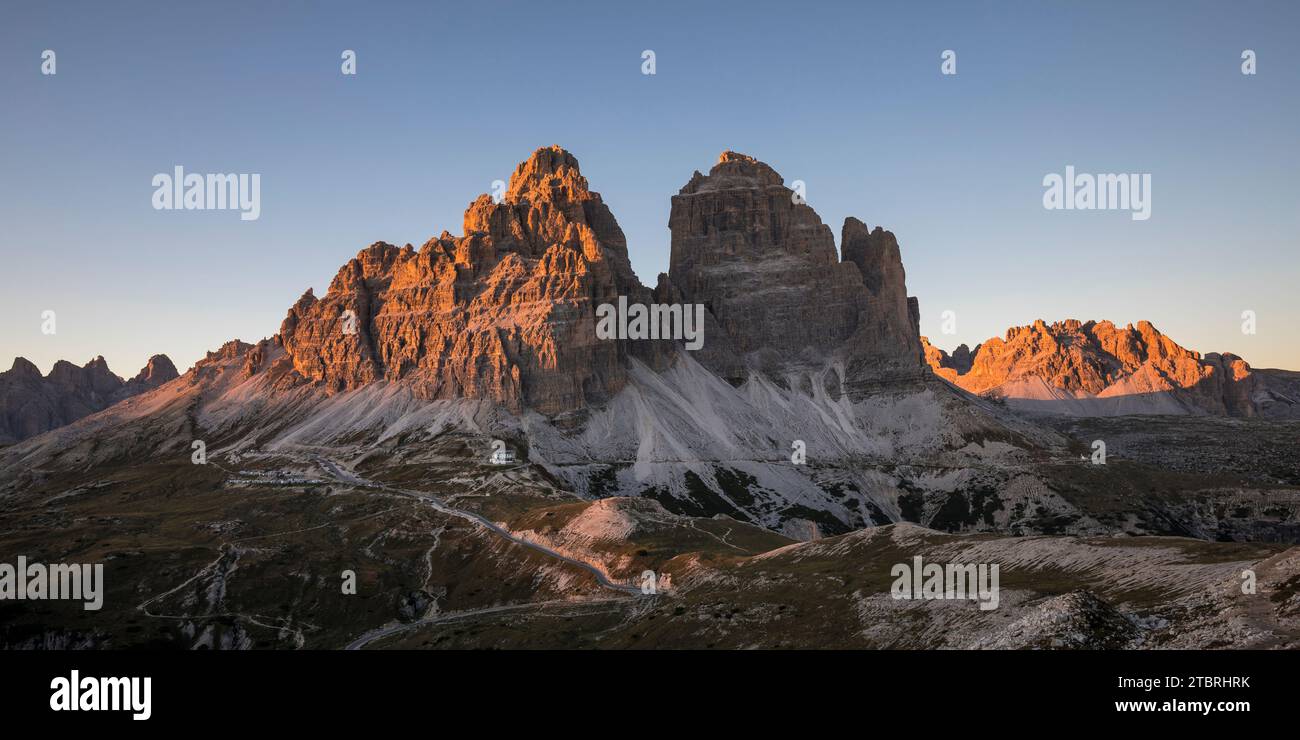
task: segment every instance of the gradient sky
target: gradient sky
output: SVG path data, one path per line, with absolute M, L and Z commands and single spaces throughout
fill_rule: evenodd
M 45 371 L 60 357 L 81 363 L 101 353 L 118 374 L 130 377 L 153 353 L 168 353 L 181 370 L 232 337 L 252 342 L 276 332 L 288 308 L 308 286 L 321 294 L 344 261 L 375 240 L 418 245 L 445 229 L 459 235 L 465 206 L 539 146 L 559 144 L 572 151 L 627 233 L 634 268 L 647 285 L 668 266 L 670 199 L 697 169 L 707 172 L 724 148 L 752 154 L 808 187 L 808 201 L 837 234 L 848 214 L 894 231 L 901 243 L 910 292 L 921 299 L 922 332 L 943 348 L 976 343 L 1037 318 L 1147 320 L 1191 350 L 1236 352 L 1258 367 L 1300 368 L 1300 43 L 1300 4 L 1288 2 L 1108 2 L 798 3 L 788 2 L 492 3 L 224 2 L 198 8 L 188 3 L 7 3 L 0 24 L 0 316 L 0 357 L 26 356 Z M 179 164 L 192 172 L 261 173 L 261 219 L 244 223 L 235 212 L 154 211 L 151 178 Z M 1125 211 L 1044 211 L 1042 178 L 1070 164 L 1082 172 L 1152 173 L 1151 220 L 1134 222 Z M 358 75 L 340 75 L 342 49 L 358 52 Z M 57 76 L 39 74 L 43 49 L 57 51 Z M 1257 51 L 1258 75 L 1241 75 L 1241 50 Z M 940 53 L 957 51 L 958 75 L 940 75 Z M 58 334 L 41 334 L 41 311 L 57 311 Z M 643 49 L 657 54 L 657 75 L 640 74 Z M 1258 334 L 1242 335 L 1240 315 L 1257 311 Z M 957 334 L 939 333 L 944 310 L 957 314 Z

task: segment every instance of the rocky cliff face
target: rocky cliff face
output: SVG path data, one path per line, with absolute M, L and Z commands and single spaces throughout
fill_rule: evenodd
M 528 407 L 551 416 L 605 402 L 625 384 L 626 360 L 634 351 L 655 363 L 663 350 L 595 337 L 595 309 L 602 303 L 616 303 L 621 294 L 633 302 L 649 302 L 651 293 L 635 279 L 628 259 L 626 241 L 614 217 L 580 173 L 577 160 L 558 146 L 540 149 L 516 168 L 501 203 L 484 194 L 471 204 L 464 216 L 464 237 L 444 233 L 418 250 L 376 242 L 342 268 L 322 300 L 308 291 L 287 314 L 279 335 L 296 372 L 335 391 L 354 389 L 378 379 L 404 380 L 427 399 L 462 397 L 498 401 L 516 413 Z
M 842 231 L 843 261 L 837 255 L 833 234 L 810 206 L 798 201 L 774 169 L 750 156 L 725 151 L 707 176 L 697 172 L 673 199 L 669 223 L 673 240 L 668 281 L 683 301 L 706 306 L 706 343 L 696 357 L 708 368 L 737 384 L 754 370 L 782 380 L 792 371 L 823 368 L 830 360 L 841 359 L 850 369 L 850 379 L 876 379 L 891 375 L 918 375 L 922 368 L 915 303 L 907 298 L 899 249 L 893 235 L 878 228 L 872 232 L 858 219 L 847 219 Z
M 851 217 L 846 219 L 842 234 L 843 260 L 856 264 L 862 274 L 867 296 L 866 309 L 850 353 L 850 367 L 857 370 L 856 375 L 871 380 L 915 376 L 925 368 L 924 354 L 919 335 L 920 316 L 918 299 L 906 295 L 905 275 L 899 246 L 894 234 L 879 227 L 871 231 L 860 221 Z
M 1200 354 L 1182 347 L 1145 321 L 1121 328 L 1108 321 L 1061 321 L 1049 325 L 1040 320 L 1029 326 L 1011 328 L 1004 339 L 994 337 L 970 351 L 963 344 L 951 356 L 924 340 L 927 361 L 936 374 L 973 393 L 999 396 L 1032 410 L 1089 415 L 1141 413 L 1185 413 L 1236 416 L 1289 416 L 1300 413 L 1300 385 L 1292 373 L 1253 370 L 1243 359 L 1231 354 Z
M 822 369 L 836 362 L 848 370 L 845 385 L 904 376 L 914 379 L 924 372 L 915 301 L 907 297 L 899 248 L 892 234 L 850 218 L 844 226 L 844 260 L 838 257 L 832 232 L 809 206 L 796 202 L 776 171 L 751 157 L 726 151 L 708 176 L 697 173 L 673 200 L 671 268 L 651 292 L 632 273 L 625 238 L 613 215 L 581 175 L 576 158 L 558 146 L 540 149 L 516 168 L 501 203 L 483 194 L 465 212 L 462 237 L 444 233 L 418 249 L 376 242 L 342 268 L 323 299 L 308 291 L 290 310 L 278 335 L 296 374 L 333 392 L 352 390 L 381 379 L 404 382 L 426 399 L 472 398 L 496 401 L 517 413 L 529 408 L 551 417 L 601 406 L 625 386 L 632 357 L 663 370 L 682 349 L 679 342 L 596 338 L 596 307 L 626 297 L 629 303 L 704 304 L 704 344 L 694 357 L 734 384 L 758 370 L 783 383 L 789 371 Z
M 155 388 L 178 377 L 177 369 L 165 355 L 154 355 L 135 377 L 127 382 L 111 372 L 103 357 L 97 357 L 80 367 L 63 360 L 56 362 L 48 376 L 42 376 L 36 366 L 24 358 L 16 358 L 11 369 L 0 374 L 0 443 L 12 443 L 54 429 L 101 410 L 122 400 Z

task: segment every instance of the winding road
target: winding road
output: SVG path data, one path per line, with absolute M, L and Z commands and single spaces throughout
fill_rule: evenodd
M 359 476 L 329 459 L 314 454 L 313 459 L 329 476 L 342 483 L 356 487 L 373 488 L 412 498 L 424 503 L 441 513 L 459 518 L 481 527 L 511 542 L 538 552 L 591 573 L 600 586 L 624 595 L 640 596 L 642 591 L 636 586 L 614 582 L 599 568 L 589 563 L 563 554 L 544 545 L 522 538 L 478 513 L 449 506 L 428 492 L 395 487 Z M 429 624 L 481 614 L 535 607 L 539 604 L 525 603 L 443 615 L 427 620 L 384 626 L 366 633 L 349 643 L 346 649 L 359 649 L 374 640 L 425 624 Z
M 602 587 L 633 595 L 640 595 L 640 590 L 635 586 L 617 583 L 610 580 L 603 571 L 587 562 L 573 558 L 535 542 L 520 537 L 477 513 L 448 506 L 430 493 L 398 488 L 366 479 L 343 469 L 336 462 L 317 456 L 314 460 L 332 477 L 341 482 L 356 486 L 375 488 L 411 497 L 426 503 L 439 512 L 460 518 L 483 527 L 510 541 L 588 571 L 593 575 Z

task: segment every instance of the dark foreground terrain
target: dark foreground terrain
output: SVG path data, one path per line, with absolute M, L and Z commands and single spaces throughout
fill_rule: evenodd
M 102 611 L 83 611 L 80 602 L 0 601 L 0 645 L 7 648 L 786 648 L 1288 648 L 1300 646 L 1300 548 L 1295 548 L 1298 497 L 1286 452 L 1294 426 L 1225 421 L 1120 418 L 1063 424 L 1079 440 L 1098 434 L 1115 441 L 1106 467 L 1050 460 L 1036 470 L 1073 512 L 1056 532 L 1043 533 L 1043 518 L 1024 513 L 1002 528 L 994 518 L 970 517 L 973 500 L 927 503 L 912 510 L 917 519 L 801 542 L 724 515 L 694 517 L 674 514 L 650 498 L 584 499 L 566 491 L 538 465 L 487 465 L 477 437 L 444 433 L 414 458 L 349 447 L 214 454 L 205 465 L 159 461 L 26 476 L 8 482 L 0 515 L 0 554 L 46 562 L 105 562 L 106 594 Z M 1001 571 L 999 608 L 984 611 L 975 600 L 894 599 L 891 568 L 919 556 L 928 561 L 997 564 Z M 644 594 L 639 587 L 645 570 L 657 573 L 657 594 Z M 1258 470 L 1246 464 L 1259 450 L 1271 450 Z M 356 594 L 344 593 L 345 570 L 355 573 Z M 1255 588 L 1243 588 L 1243 571 L 1254 572 Z

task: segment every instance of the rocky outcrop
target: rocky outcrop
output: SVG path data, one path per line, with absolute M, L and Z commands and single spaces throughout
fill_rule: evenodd
M 464 213 L 464 236 L 441 235 L 418 249 L 376 242 L 342 268 L 321 300 L 309 291 L 289 310 L 279 336 L 297 373 L 334 391 L 351 390 L 379 379 L 402 380 L 427 399 L 463 397 L 498 401 L 516 413 L 528 408 L 552 416 L 602 403 L 624 386 L 627 359 L 634 352 L 653 364 L 661 361 L 664 347 L 633 347 L 626 341 L 598 339 L 595 333 L 595 307 L 626 295 L 631 302 L 649 302 L 651 292 L 637 281 L 630 266 L 625 237 L 608 208 L 580 174 L 577 159 L 558 146 L 540 149 L 517 167 L 501 202 L 482 194 Z
M 925 367 L 919 332 L 920 319 L 918 299 L 906 295 L 906 277 L 897 240 L 893 233 L 878 226 L 871 230 L 857 218 L 848 217 L 844 224 L 841 243 L 844 261 L 855 263 L 862 274 L 867 296 L 865 316 L 859 321 L 859 330 L 850 356 L 853 375 L 874 379 L 916 375 Z
M 153 389 L 180 376 L 177 369 L 171 360 L 166 355 L 160 354 L 152 356 L 138 374 L 126 382 L 123 387 L 124 397 L 136 395 Z
M 80 367 L 63 360 L 57 361 L 48 375 L 43 376 L 34 364 L 22 357 L 16 358 L 11 369 L 0 374 L 0 443 L 13 443 L 67 424 L 108 407 L 124 399 L 153 389 L 178 377 L 177 369 L 165 355 L 154 355 L 135 377 L 126 381 L 112 373 L 103 357 L 97 357 Z
M 905 276 L 896 239 L 881 228 L 872 231 L 855 218 L 845 221 L 842 237 L 843 261 L 837 257 L 833 234 L 811 207 L 801 201 L 770 166 L 749 156 L 726 151 L 707 176 L 697 172 L 673 199 L 669 225 L 673 236 L 668 280 L 672 293 L 687 303 L 702 303 L 706 309 L 706 346 L 695 355 L 705 366 L 736 384 L 756 370 L 782 381 L 788 373 L 819 368 L 841 359 L 849 370 L 848 382 L 902 375 L 916 377 L 923 369 L 915 301 L 906 297 Z
M 954 383 L 957 376 L 965 374 L 970 371 L 974 356 L 978 353 L 981 345 L 977 345 L 973 351 L 965 344 L 961 344 L 950 354 L 930 344 L 928 338 L 922 335 L 921 339 L 926 362 L 935 373 Z
M 1294 373 L 1252 369 L 1243 359 L 1231 354 L 1200 354 L 1182 347 L 1145 321 L 1121 328 L 1110 322 L 1068 320 L 1049 324 L 1040 320 L 1031 325 L 1009 329 L 1005 338 L 993 338 L 966 353 L 964 345 L 951 355 L 925 342 L 926 359 L 935 373 L 970 392 L 1003 398 L 1027 409 L 1083 415 L 1106 415 L 1140 413 L 1175 413 L 1287 417 L 1300 415 L 1300 380 Z

